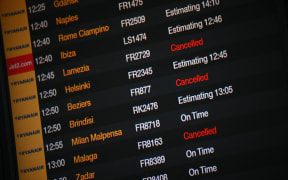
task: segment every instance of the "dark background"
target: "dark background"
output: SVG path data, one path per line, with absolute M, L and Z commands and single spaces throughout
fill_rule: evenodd
M 0 35 L 0 119 L 1 123 L 0 128 L 0 136 L 1 134 L 0 143 L 0 178 L 1 180 L 8 179 L 17 179 L 17 171 L 15 151 L 14 140 L 14 138 L 11 121 L 12 122 L 11 116 L 11 112 L 9 100 L 9 94 L 7 80 L 7 74 L 5 68 L 6 67 L 5 62 L 5 57 L 3 51 L 2 37 Z M 288 1 L 283 1 L 285 2 L 285 6 L 286 18 L 287 20 L 288 13 L 287 8 L 288 10 Z M 287 68 L 287 61 L 285 61 L 286 65 Z M 262 1 L 263 3 L 266 1 Z M 1 30 L 1 25 L 0 28 Z M 287 28 L 286 31 L 287 33 Z

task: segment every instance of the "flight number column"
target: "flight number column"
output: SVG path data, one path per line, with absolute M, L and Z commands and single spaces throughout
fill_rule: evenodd
M 141 62 L 147 61 L 151 61 L 153 56 L 149 48 L 145 49 L 141 49 L 141 44 L 145 42 L 149 42 L 150 38 L 150 34 L 144 31 L 139 33 L 139 30 L 137 30 L 137 26 L 141 26 L 149 23 L 149 19 L 146 17 L 145 12 L 136 16 L 129 17 L 121 20 L 121 28 L 125 31 L 129 31 L 129 35 L 123 37 L 123 43 L 124 49 L 128 48 L 132 51 L 126 54 L 125 53 L 124 61 L 129 65 Z M 139 85 L 129 90 L 130 97 L 136 101 L 138 97 L 147 96 L 152 93 L 153 89 L 152 84 L 145 79 L 149 78 L 153 78 L 154 72 L 153 65 L 146 65 L 146 67 L 137 68 L 137 64 L 132 70 L 127 72 L 127 77 L 130 82 L 139 84 L 142 82 L 146 82 L 141 85 Z M 138 117 L 144 114 L 149 112 L 158 111 L 160 107 L 159 103 L 156 99 L 155 101 L 151 101 L 140 104 L 131 105 L 131 114 L 135 117 L 133 121 Z M 155 137 L 147 139 L 144 135 L 138 142 L 135 142 L 135 147 L 139 151 L 139 155 L 143 153 L 143 150 L 150 149 L 162 146 L 165 141 L 162 137 Z M 146 156 L 140 155 L 144 158 L 140 158 L 138 164 L 139 168 L 144 170 L 146 168 L 163 164 L 165 164 L 166 160 L 165 154 L 155 154 L 155 156 Z M 135 123 L 134 125 L 136 134 L 137 133 L 147 132 L 153 129 L 157 129 L 161 127 L 161 123 L 160 119 L 156 119 Z M 145 0 L 140 0 L 138 1 L 125 1 L 118 3 L 119 11 L 122 12 L 128 11 L 130 9 L 138 8 L 145 5 Z M 168 179 L 167 174 L 163 175 L 164 179 Z M 138 33 L 132 33 L 135 31 L 131 29 L 135 28 Z M 139 50 L 133 50 L 133 46 L 134 48 Z

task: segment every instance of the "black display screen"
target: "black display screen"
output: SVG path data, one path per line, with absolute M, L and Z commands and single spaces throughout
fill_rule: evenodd
M 115 0 L 111 1 L 97 0 L 37 0 L 3 0 L 0 7 L 4 57 L 1 62 L 6 67 L 11 109 L 10 119 L 5 120 L 13 125 L 19 179 L 83 180 L 92 179 L 175 180 L 182 179 L 245 179 L 251 177 L 269 179 L 287 178 L 287 154 L 285 150 L 287 143 L 287 31 L 284 1 L 234 0 L 153 0 Z

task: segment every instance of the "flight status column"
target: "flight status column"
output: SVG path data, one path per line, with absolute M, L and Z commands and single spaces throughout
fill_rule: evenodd
M 277 2 L 259 4 L 257 0 L 204 0 L 158 1 L 136 0 L 96 1 L 72 0 L 26 0 L 26 10 L 28 15 L 31 46 L 37 93 L 43 143 L 47 175 L 48 179 L 57 180 L 75 179 L 79 180 L 98 179 L 130 179 L 153 180 L 184 179 L 216 177 L 225 178 L 244 177 L 274 170 L 284 168 L 284 162 L 278 163 L 282 156 L 266 157 L 267 152 L 272 153 L 278 151 L 272 146 L 281 148 L 286 145 L 282 115 L 273 112 L 285 111 L 284 105 L 287 100 L 287 85 L 283 65 L 284 53 L 281 43 L 281 24 L 278 20 L 277 9 L 271 11 L 271 6 L 278 6 Z M 279 134 L 277 138 L 270 135 L 275 133 Z

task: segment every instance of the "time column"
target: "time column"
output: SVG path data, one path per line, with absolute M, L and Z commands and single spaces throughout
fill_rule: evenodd
M 59 91 L 60 87 L 57 86 L 56 78 L 59 77 L 58 68 L 60 56 L 57 47 L 57 43 L 52 39 L 55 39 L 55 31 L 60 30 L 55 24 L 55 14 L 51 15 L 50 11 L 53 9 L 53 2 L 44 0 L 42 1 L 28 1 L 27 6 L 27 11 L 29 15 L 29 26 L 31 37 L 31 45 L 33 50 L 35 69 L 35 73 L 38 93 L 43 135 L 44 147 L 48 178 L 54 169 L 58 169 L 64 167 L 66 164 L 65 158 L 53 153 L 54 152 L 58 152 L 64 149 L 64 143 L 62 139 L 59 139 L 59 132 L 64 131 L 63 122 L 56 118 L 55 117 L 61 113 L 61 107 L 58 103 L 57 99 L 61 98 L 65 98 L 65 96 L 59 96 Z M 66 179 L 66 177 L 59 177 L 56 179 Z

